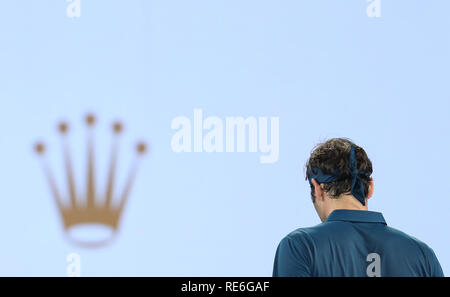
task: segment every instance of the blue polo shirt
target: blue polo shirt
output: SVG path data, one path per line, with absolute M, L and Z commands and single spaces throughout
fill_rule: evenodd
M 332 212 L 325 222 L 314 227 L 297 229 L 281 240 L 276 252 L 273 274 L 274 277 L 408 277 L 443 277 L 443 271 L 432 249 L 422 242 L 398 230 L 388 227 L 382 214 L 377 212 L 357 210 L 348 210 L 340 209 Z

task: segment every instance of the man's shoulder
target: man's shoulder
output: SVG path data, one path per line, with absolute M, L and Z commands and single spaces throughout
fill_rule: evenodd
M 321 234 L 325 234 L 329 233 L 330 226 L 331 228 L 333 227 L 326 224 L 322 223 L 317 225 L 309 227 L 304 227 L 298 228 L 288 233 L 284 238 L 284 240 L 290 240 L 298 242 L 305 242 L 312 243 L 314 237 Z
M 314 248 L 315 244 L 312 238 L 308 233 L 307 228 L 299 228 L 290 232 L 281 239 L 278 246 L 278 251 L 290 251 L 295 254 L 304 256 L 307 255 L 311 256 L 311 252 Z
M 352 236 L 352 224 L 341 221 L 327 221 L 314 226 L 298 228 L 288 233 L 283 239 L 284 242 L 301 243 L 308 245 L 312 245 L 316 242 L 319 243 L 325 240 L 334 240 L 337 238 L 341 239 L 346 242 L 348 242 L 348 238 Z M 390 246 L 394 249 L 400 247 L 411 250 L 421 251 L 427 258 L 434 255 L 433 251 L 427 244 L 413 236 L 392 227 L 385 225 L 380 225 L 380 229 L 376 230 L 372 229 L 372 237 L 376 237 L 383 241 L 383 245 Z
M 309 227 L 304 227 L 298 228 L 290 232 L 281 240 L 280 245 L 293 249 L 302 250 L 312 250 L 325 241 L 331 240 L 333 236 L 338 236 L 337 234 L 346 231 L 342 229 L 341 222 L 331 222 L 329 223 L 321 223 L 317 225 Z
M 403 256 L 409 259 L 415 259 L 417 264 L 423 267 L 426 272 L 424 275 L 425 276 L 439 277 L 444 276 L 439 262 L 433 249 L 424 242 L 415 237 L 397 229 L 391 227 L 387 227 L 391 235 L 392 235 L 387 242 L 392 249 L 401 249 Z
M 311 229 L 307 227 L 308 228 L 298 228 L 288 233 L 285 237 L 286 238 L 297 240 L 307 239 L 309 236 L 308 231 L 309 233 L 308 229 Z
M 391 244 L 396 244 L 404 246 L 409 246 L 409 248 L 415 248 L 419 249 L 428 257 L 434 253 L 432 249 L 424 242 L 419 239 L 400 230 L 389 226 L 386 226 L 386 234 L 388 234 L 387 240 L 388 239 L 393 243 Z
M 290 232 L 282 238 L 281 243 L 298 243 L 310 245 L 308 244 L 312 243 L 312 239 L 310 235 L 308 233 L 308 229 L 310 228 L 298 228 Z
M 333 233 L 345 232 L 345 222 L 337 221 L 333 221 L 329 222 L 325 222 L 318 224 L 314 226 L 298 228 L 290 232 L 286 237 L 289 237 L 293 239 L 311 239 L 318 236 L 326 236 Z
M 304 243 L 311 244 L 325 240 L 339 238 L 345 239 L 351 235 L 350 229 L 353 225 L 340 221 L 330 221 L 328 222 L 324 222 L 314 226 L 298 228 L 288 233 L 282 240 L 286 241 L 300 242 Z M 401 246 L 408 249 L 415 250 L 419 250 L 427 257 L 433 255 L 433 251 L 427 244 L 413 236 L 392 227 L 385 225 L 380 225 L 381 228 L 377 230 L 378 234 L 379 235 L 373 234 L 373 236 L 379 236 L 385 245 L 390 245 L 394 248 Z

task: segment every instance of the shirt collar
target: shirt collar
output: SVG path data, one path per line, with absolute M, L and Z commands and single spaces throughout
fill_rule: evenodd
M 370 211 L 360 210 L 338 209 L 335 209 L 329 216 L 326 221 L 345 221 L 354 222 L 375 223 L 379 223 L 387 225 L 387 224 L 382 214 L 383 213 Z

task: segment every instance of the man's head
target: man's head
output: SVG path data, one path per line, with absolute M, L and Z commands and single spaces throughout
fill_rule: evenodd
M 314 205 L 317 212 L 322 221 L 325 221 L 329 214 L 336 209 L 363 209 L 367 210 L 367 200 L 372 196 L 374 188 L 373 180 L 370 176 L 373 171 L 371 162 L 363 148 L 358 146 L 348 139 L 342 138 L 333 138 L 316 146 L 313 151 L 306 165 L 306 179 L 310 181 L 311 185 L 311 194 Z

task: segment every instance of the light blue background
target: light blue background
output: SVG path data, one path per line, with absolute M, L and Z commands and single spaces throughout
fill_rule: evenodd
M 73 252 L 80 253 L 82 275 L 163 276 L 270 276 L 276 248 L 281 238 L 294 229 L 320 223 L 309 197 L 309 186 L 304 180 L 303 166 L 315 144 L 329 137 L 346 136 L 365 148 L 374 165 L 375 193 L 369 204 L 370 209 L 383 212 L 388 223 L 424 241 L 434 249 L 446 274 L 450 274 L 450 227 L 448 183 L 450 176 L 449 20 L 450 3 L 446 1 L 382 0 L 382 18 L 367 18 L 365 0 L 342 1 L 190 0 L 153 1 L 82 0 L 81 19 L 68 19 L 65 11 L 68 4 L 63 0 L 21 1 L 2 1 L 0 16 L 0 276 L 66 276 L 66 256 Z M 116 118 L 122 118 L 128 127 L 122 144 L 121 181 L 125 176 L 134 140 L 144 139 L 151 143 L 151 154 L 145 158 L 124 215 L 119 236 L 112 245 L 98 250 L 87 250 L 70 244 L 63 236 L 62 225 L 32 146 L 36 140 L 43 139 L 48 145 L 53 169 L 61 173 L 61 151 L 55 126 L 60 119 L 70 120 L 73 130 L 71 137 L 79 181 L 83 176 L 84 146 L 82 118 L 87 111 L 94 111 L 99 118 L 97 146 L 103 160 L 110 147 L 109 123 Z M 172 119 L 178 115 L 192 117 L 194 108 L 201 108 L 206 116 L 280 116 L 280 160 L 272 165 L 259 164 L 259 154 L 175 154 L 170 147 Z

